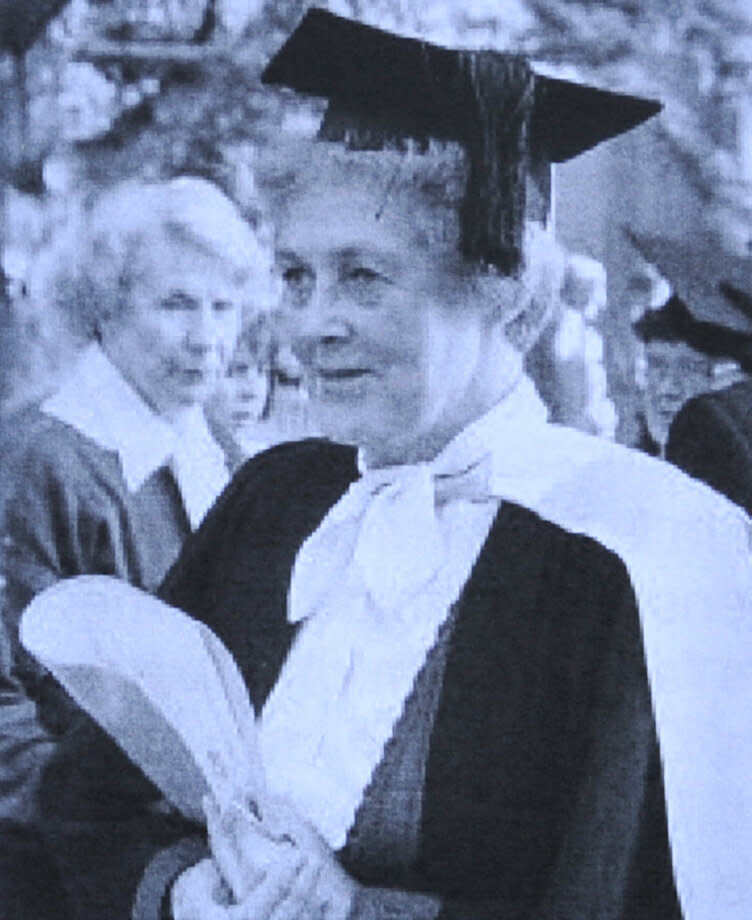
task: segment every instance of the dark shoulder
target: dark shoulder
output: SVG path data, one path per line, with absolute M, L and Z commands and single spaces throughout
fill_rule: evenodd
M 71 461 L 75 460 L 84 465 L 112 465 L 115 461 L 115 454 L 102 448 L 70 425 L 48 415 L 36 407 L 25 411 L 7 420 L 3 434 L 4 440 L 14 458 L 25 466 L 59 468 L 69 471 L 76 469 Z
M 688 401 L 679 412 L 672 427 L 675 430 L 695 420 L 705 420 L 712 418 L 721 423 L 725 422 L 749 430 L 752 437 L 752 380 L 746 380 L 723 389 L 702 394 Z
M 352 448 L 319 439 L 308 439 L 303 441 L 279 444 L 250 458 L 237 471 L 205 520 L 205 528 L 212 527 L 216 521 L 233 513 L 237 515 L 250 502 L 271 506 L 281 503 L 287 506 L 293 501 L 306 501 L 314 498 L 320 493 L 328 494 L 332 489 L 337 490 L 356 477 L 356 451 Z
M 236 472 L 231 481 L 198 528 L 185 542 L 179 558 L 163 583 L 161 595 L 173 600 L 183 583 L 189 582 L 193 592 L 198 572 L 208 582 L 221 570 L 232 568 L 233 560 L 245 559 L 244 568 L 251 553 L 258 550 L 283 556 L 300 545 L 357 476 L 355 449 L 319 439 L 310 439 L 278 445 L 251 458 Z
M 591 595 L 601 594 L 604 590 L 618 594 L 633 594 L 631 579 L 626 565 L 620 556 L 593 537 L 583 533 L 569 530 L 547 519 L 529 508 L 507 501 L 503 506 L 490 537 L 496 540 L 499 562 L 512 572 L 525 573 L 540 585 L 546 584 L 546 590 L 555 585 L 557 590 L 564 587 Z
M 125 487 L 117 455 L 102 448 L 69 425 L 46 414 L 34 407 L 8 419 L 3 428 L 2 489 L 5 501 L 9 501 L 16 495 L 40 489 L 47 494 L 51 490 L 74 493 L 84 502 L 95 502 L 103 493 L 123 496 Z
M 752 463 L 752 381 L 746 381 L 728 388 L 695 398 L 685 405 L 671 424 L 665 458 L 692 476 L 703 481 L 752 513 L 752 481 L 750 477 L 750 467 Z
M 282 443 L 258 454 L 246 461 L 236 474 L 233 481 L 240 489 L 247 483 L 263 479 L 268 480 L 271 486 L 285 486 L 297 483 L 328 481 L 350 477 L 355 467 L 357 454 L 354 448 L 322 439 L 312 438 L 301 441 Z
M 752 380 L 739 383 L 724 389 L 700 395 L 687 402 L 675 417 L 670 428 L 666 451 L 666 458 L 693 475 L 703 479 L 707 463 L 721 463 L 725 466 L 736 457 L 743 458 L 745 463 L 752 447 Z
M 504 502 L 464 591 L 453 639 L 459 649 L 454 654 L 459 674 L 468 667 L 477 682 L 479 674 L 495 694 L 499 679 L 484 675 L 505 673 L 511 668 L 535 681 L 543 674 L 562 677 L 561 687 L 569 686 L 569 677 L 597 673 L 602 658 L 614 644 L 627 637 L 626 645 L 638 656 L 641 648 L 639 609 L 628 570 L 621 558 L 594 538 L 564 528 L 521 505 Z

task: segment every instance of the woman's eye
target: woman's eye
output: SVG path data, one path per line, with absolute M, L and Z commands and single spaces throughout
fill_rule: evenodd
M 284 286 L 286 292 L 293 302 L 298 305 L 304 305 L 310 297 L 314 286 L 315 280 L 312 271 L 307 267 L 303 265 L 291 265 L 281 270 L 281 276 Z
M 350 269 L 346 272 L 346 279 L 351 281 L 362 282 L 373 282 L 386 280 L 381 274 L 373 269 L 363 266 L 357 266 Z
M 215 300 L 212 305 L 214 312 L 222 313 L 231 311 L 235 309 L 235 304 L 230 300 Z
M 282 277 L 285 283 L 292 286 L 299 285 L 306 281 L 310 274 L 306 268 L 302 266 L 291 266 L 283 270 Z
M 160 303 L 161 308 L 165 310 L 172 311 L 192 310 L 197 308 L 199 304 L 196 299 L 184 294 L 176 293 L 163 299 Z

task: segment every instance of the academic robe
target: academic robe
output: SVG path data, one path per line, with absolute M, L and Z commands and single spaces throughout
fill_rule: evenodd
M 701 480 L 752 514 L 752 381 L 744 381 L 725 389 L 695 397 L 683 406 L 671 424 L 665 458 L 695 478 Z
M 659 753 L 635 599 L 624 565 L 617 556 L 589 537 L 572 534 L 513 503 L 503 503 L 454 611 L 455 620 L 425 769 L 419 845 L 410 887 L 442 897 L 441 917 L 504 920 L 574 920 L 612 916 L 625 920 L 674 920 L 680 916 L 672 875 Z M 279 673 L 296 629 L 286 619 L 286 595 L 297 549 L 357 476 L 354 450 L 312 441 L 278 447 L 248 462 L 189 541 L 161 590 L 161 597 L 207 623 L 235 655 L 257 711 L 261 709 Z M 126 767 L 100 755 L 105 743 L 93 729 L 77 740 L 70 736 L 49 776 L 48 835 L 79 920 L 129 917 L 137 881 L 157 852 L 185 835 L 185 823 L 158 815 L 147 783 L 128 780 Z M 176 846 L 168 854 L 197 859 L 197 851 Z M 345 859 L 349 871 L 359 877 L 358 864 Z

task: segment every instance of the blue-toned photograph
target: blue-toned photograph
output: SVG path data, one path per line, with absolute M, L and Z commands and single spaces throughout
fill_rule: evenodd
M 752 7 L 732 0 L 0 0 L 0 920 L 751 920 L 752 895 Z

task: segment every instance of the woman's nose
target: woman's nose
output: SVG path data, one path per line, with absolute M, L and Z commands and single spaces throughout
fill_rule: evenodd
M 311 295 L 307 308 L 303 311 L 305 315 L 305 335 L 322 343 L 336 343 L 346 341 L 354 334 L 353 305 L 341 296 L 340 288 L 335 280 L 328 283 L 317 283 Z
M 316 336 L 321 343 L 326 344 L 334 344 L 346 341 L 352 337 L 354 330 L 351 322 L 342 317 L 336 316 L 326 317 L 319 325 Z
M 210 304 L 202 305 L 190 312 L 186 330 L 186 343 L 191 350 L 202 354 L 211 350 L 217 345 L 219 334 L 219 324 Z

